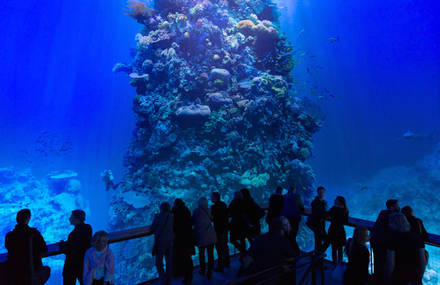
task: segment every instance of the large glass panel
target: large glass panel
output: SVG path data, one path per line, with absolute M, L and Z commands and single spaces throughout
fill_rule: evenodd
M 327 188 L 326 199 L 331 207 L 336 196 L 345 196 L 351 216 L 374 221 L 389 199 L 398 199 L 401 207 L 410 205 L 429 233 L 440 233 L 438 188 L 440 168 L 440 84 L 439 23 L 430 1 L 391 0 L 353 1 L 265 0 L 189 0 L 69 1 L 30 0 L 26 1 L 0 1 L 0 211 L 0 252 L 5 252 L 4 237 L 16 224 L 15 215 L 21 208 L 30 208 L 32 215 L 29 225 L 38 229 L 48 244 L 65 240 L 72 229 L 69 220 L 72 209 L 83 209 L 94 230 L 118 231 L 151 224 L 161 202 L 182 198 L 192 213 L 197 208 L 199 199 L 217 190 L 228 205 L 237 191 L 246 187 L 259 204 L 266 204 L 278 185 L 285 190 L 294 185 L 308 208 L 320 184 Z M 121 283 L 151 278 L 156 273 L 151 257 L 152 237 L 111 245 L 118 252 L 117 265 Z M 438 251 L 430 246 L 430 262 L 425 280 L 427 284 L 436 284 L 439 275 L 435 271 Z M 298 240 L 303 251 L 313 249 L 312 234 L 302 222 Z M 47 259 L 53 268 L 51 282 L 58 282 L 63 256 Z

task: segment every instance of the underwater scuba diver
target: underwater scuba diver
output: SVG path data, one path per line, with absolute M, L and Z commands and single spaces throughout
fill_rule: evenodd
M 117 189 L 122 182 L 120 182 L 115 184 L 114 182 L 114 178 L 113 174 L 111 170 L 104 170 L 101 174 L 102 180 L 105 182 L 106 186 L 106 191 L 107 191 L 112 188 L 113 189 Z

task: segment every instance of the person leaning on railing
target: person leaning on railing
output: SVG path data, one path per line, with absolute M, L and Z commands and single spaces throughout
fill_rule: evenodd
M 85 252 L 90 248 L 92 236 L 92 227 L 88 224 L 84 223 L 86 216 L 84 210 L 73 210 L 69 219 L 70 223 L 76 228 L 68 235 L 67 241 L 61 241 L 59 245 L 61 249 L 66 256 L 63 271 L 63 285 L 75 285 L 77 279 L 81 285 L 83 284 L 83 264 Z

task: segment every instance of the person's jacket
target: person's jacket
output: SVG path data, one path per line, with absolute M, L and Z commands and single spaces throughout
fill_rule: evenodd
M 211 208 L 211 212 L 213 220 L 215 230 L 218 235 L 226 233 L 228 230 L 229 224 L 228 209 L 227 205 L 223 202 L 221 201 L 217 201 Z
M 114 284 L 114 276 L 115 272 L 114 261 L 114 256 L 112 251 L 107 247 L 102 252 L 98 252 L 93 246 L 86 251 L 84 259 L 83 280 L 84 285 L 91 285 L 94 279 L 96 271 L 100 266 L 104 266 L 104 282 L 109 282 L 110 284 Z
M 231 202 L 228 208 L 228 211 L 231 217 L 230 226 L 230 240 L 239 240 L 245 238 L 250 226 L 250 220 L 245 211 L 245 203 L 243 199 L 234 198 Z
M 190 249 L 194 247 L 194 232 L 192 227 L 193 223 L 191 214 L 189 210 L 186 206 L 181 206 L 173 208 L 174 222 L 174 228 L 173 226 L 175 237 L 175 246 L 178 248 L 183 248 Z
M 300 195 L 297 193 L 290 192 L 285 195 L 283 199 L 284 203 L 282 214 L 284 216 L 288 218 L 299 218 L 304 211 L 304 205 Z
M 319 199 L 319 197 L 316 197 L 312 202 L 311 204 L 312 212 L 308 220 L 308 224 L 312 226 L 313 227 L 320 226 L 325 223 L 325 219 L 327 215 L 327 202 L 324 200 Z
M 407 219 L 411 226 L 411 231 L 418 235 L 422 240 L 426 242 L 427 241 L 429 240 L 427 231 L 426 230 L 421 219 L 417 218 L 413 216 L 406 216 Z
M 7 233 L 5 240 L 5 247 L 8 251 L 8 258 L 7 262 L 9 273 L 14 275 L 21 274 L 29 277 L 31 272 L 30 261 L 30 255 L 31 253 L 30 248 L 32 245 L 33 265 L 35 271 L 39 270 L 42 266 L 42 257 L 47 251 L 46 243 L 41 234 L 36 228 L 32 228 L 27 225 L 21 224 L 17 224 L 12 232 Z
M 371 232 L 371 238 L 370 242 L 372 246 L 372 247 L 379 246 L 383 246 L 388 243 L 389 240 L 391 236 L 392 231 L 389 225 L 389 215 L 393 213 L 393 211 L 386 209 L 388 210 L 382 210 L 379 214 L 377 219 Z
M 351 239 L 350 238 L 347 244 L 347 251 L 348 261 L 347 268 L 344 275 L 344 284 L 349 285 L 365 285 L 371 278 L 368 271 L 369 265 L 369 252 L 366 246 L 358 243 Z
M 284 196 L 276 194 L 272 194 L 269 200 L 269 204 L 268 213 L 266 219 L 267 222 L 270 223 L 271 219 L 278 217 L 280 217 L 283 210 L 283 204 L 284 206 L 283 197 Z
M 295 253 L 288 238 L 281 233 L 275 232 L 269 232 L 256 237 L 252 243 L 249 249 L 248 254 L 254 261 L 252 272 L 257 272 L 280 264 L 288 258 L 293 257 Z
M 345 209 L 340 207 L 334 206 L 333 206 L 327 214 L 331 221 L 331 225 L 330 226 L 331 228 L 335 227 L 342 228 L 344 227 L 344 225 L 348 224 L 348 211 Z
M 174 218 L 172 212 L 159 212 L 155 217 L 153 221 L 152 228 L 151 228 L 154 234 L 155 242 L 155 250 L 164 251 L 172 247 L 174 242 L 174 229 L 173 231 L 174 223 Z
M 210 209 L 202 207 L 198 207 L 198 208 L 194 210 L 193 219 L 195 234 L 196 245 L 200 247 L 204 247 L 206 246 L 215 244 L 217 241 L 217 236 L 211 221 L 211 216 Z
M 76 228 L 69 234 L 67 241 L 60 244 L 61 249 L 65 253 L 66 257 L 65 259 L 64 270 L 72 268 L 78 268 L 83 269 L 84 254 L 91 245 L 92 232 L 92 228 L 89 224 L 82 223 L 74 227 Z

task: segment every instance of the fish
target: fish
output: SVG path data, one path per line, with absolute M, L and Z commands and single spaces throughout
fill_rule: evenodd
M 340 41 L 340 37 L 338 36 L 336 37 L 334 37 L 328 38 L 328 42 L 333 43 Z
M 413 132 L 409 130 L 408 129 L 401 137 L 401 139 L 405 140 L 409 140 L 426 139 L 434 139 L 436 132 L 432 132 L 428 134 L 418 134 Z
M 402 135 L 402 139 L 407 140 L 411 140 L 415 139 L 420 138 L 420 135 L 416 134 L 413 132 L 409 130 Z

